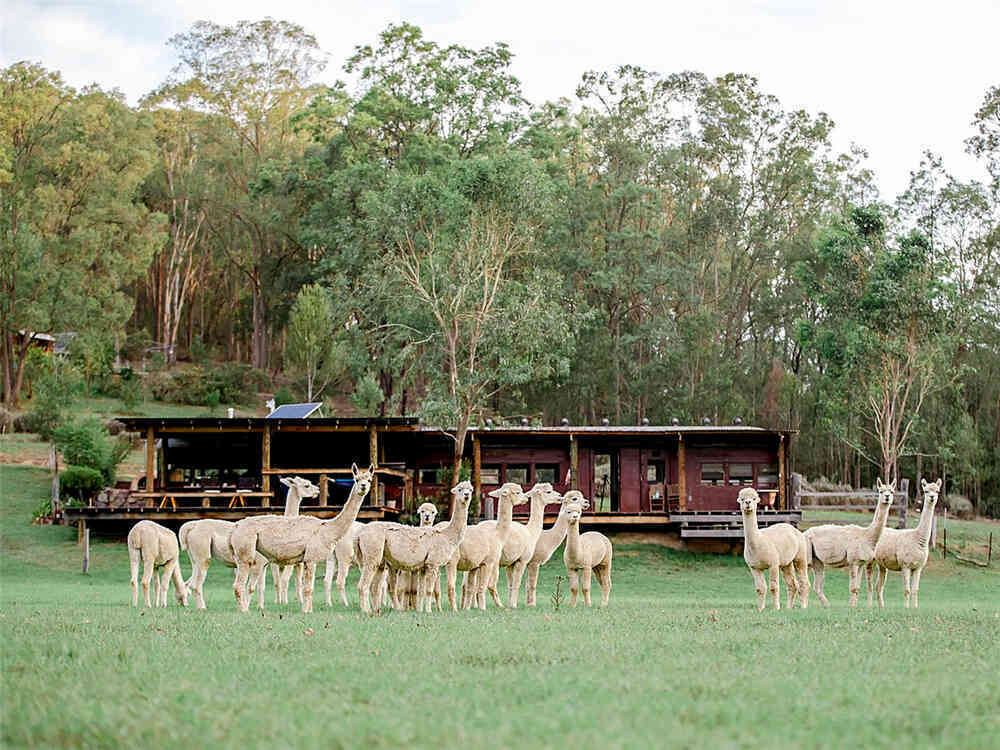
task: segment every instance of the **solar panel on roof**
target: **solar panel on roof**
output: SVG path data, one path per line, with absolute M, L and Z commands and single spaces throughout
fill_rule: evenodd
M 268 419 L 299 419 L 308 417 L 322 405 L 322 402 L 312 403 L 286 404 L 278 407 L 267 416 Z

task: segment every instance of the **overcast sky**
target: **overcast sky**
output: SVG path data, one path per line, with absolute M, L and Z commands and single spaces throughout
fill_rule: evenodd
M 827 112 L 836 123 L 835 144 L 844 150 L 853 142 L 867 149 L 885 200 L 901 191 L 926 148 L 944 155 L 946 167 L 963 178 L 982 177 L 981 168 L 964 153 L 963 141 L 973 132 L 969 124 L 988 87 L 1000 84 L 1000 3 L 995 0 L 816 0 L 691 0 L 683 2 L 512 0 L 485 2 L 462 0 L 355 0 L 263 2 L 259 0 L 143 0 L 0 0 L 0 60 L 3 66 L 26 58 L 61 72 L 68 83 L 77 87 L 94 82 L 123 90 L 131 104 L 163 81 L 175 62 L 166 39 L 203 19 L 225 24 L 268 16 L 297 22 L 316 37 L 331 59 L 323 78 L 331 81 L 343 76 L 341 66 L 356 45 L 370 43 L 391 22 L 407 21 L 422 28 L 426 37 L 442 44 L 457 43 L 476 48 L 504 40 L 515 54 L 513 67 L 529 100 L 536 102 L 572 95 L 584 70 L 609 70 L 626 62 L 664 73 L 695 69 L 711 75 L 737 71 L 758 76 L 763 90 L 778 97 L 785 108 Z

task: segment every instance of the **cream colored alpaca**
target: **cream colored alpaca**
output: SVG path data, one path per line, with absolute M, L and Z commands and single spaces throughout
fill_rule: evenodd
M 914 529 L 902 530 L 886 528 L 875 550 L 874 563 L 879 566 L 877 587 L 879 606 L 884 607 L 883 591 L 889 570 L 902 572 L 904 591 L 904 606 L 909 608 L 912 600 L 912 607 L 917 609 L 920 578 L 929 556 L 929 541 L 935 506 L 942 486 L 942 480 L 932 483 L 921 480 L 924 497 L 922 510 L 918 526 Z M 869 581 L 873 577 L 870 565 L 868 573 Z
M 257 551 L 270 561 L 285 565 L 302 563 L 304 567 L 304 582 L 302 608 L 303 613 L 312 612 L 316 564 L 334 554 L 334 546 L 352 528 L 363 500 L 370 488 L 374 471 L 374 465 L 363 471 L 352 465 L 354 483 L 344 508 L 332 519 L 323 522 L 311 517 L 288 518 L 279 516 L 262 516 L 244 519 L 238 522 L 230 537 L 237 564 L 237 573 L 234 591 L 240 611 L 245 612 L 250 608 L 245 585 Z
M 552 526 L 542 531 L 536 544 L 534 553 L 526 568 L 526 606 L 535 606 L 537 582 L 541 565 L 548 563 L 555 551 L 564 540 L 568 531 L 568 514 L 566 510 L 566 505 L 571 502 L 581 504 L 584 511 L 589 507 L 589 503 L 578 490 L 570 490 L 565 493 L 558 517 Z
M 203 585 L 211 562 L 213 558 L 230 568 L 235 569 L 236 563 L 230 543 L 230 535 L 236 523 L 218 519 L 201 519 L 184 523 L 179 529 L 178 536 L 181 550 L 186 550 L 191 561 L 192 573 L 186 584 L 187 591 L 193 595 L 196 606 L 200 609 L 206 609 L 203 595 Z M 259 599 L 263 598 L 266 581 L 267 560 L 262 555 L 257 555 L 251 577 Z
M 141 584 L 146 607 L 151 608 L 150 591 L 150 582 L 154 575 L 156 568 L 160 569 L 160 575 L 157 579 L 157 589 L 156 593 L 157 607 L 166 607 L 169 582 L 173 581 L 178 602 L 183 606 L 187 606 L 188 594 L 180 571 L 178 539 L 173 531 L 152 521 L 145 520 L 137 523 L 131 528 L 127 537 L 127 545 L 130 562 L 130 579 L 132 591 L 132 607 L 138 606 L 138 572 L 140 560 L 143 564 Z
M 288 488 L 286 496 L 283 517 L 290 518 L 296 518 L 300 516 L 300 506 L 303 499 L 315 497 L 319 494 L 319 487 L 308 480 L 298 476 L 287 478 L 283 477 L 278 480 Z M 296 574 L 296 597 L 301 605 L 302 600 L 303 568 L 301 564 L 290 566 L 275 564 L 271 566 L 275 590 L 275 600 L 279 605 L 288 603 L 288 592 L 290 580 L 294 570 Z
M 497 521 L 485 521 L 468 528 L 461 544 L 446 566 L 447 590 L 449 603 L 453 611 L 457 611 L 456 592 L 457 571 L 464 571 L 466 577 L 462 592 L 462 608 L 476 607 L 485 610 L 485 593 L 488 588 L 496 607 L 504 608 L 496 587 L 498 569 L 504 544 L 512 525 L 512 510 L 514 505 L 524 502 L 527 498 L 517 483 L 507 483 L 490 492 L 489 496 L 499 500 Z
M 824 567 L 849 567 L 850 606 L 856 607 L 862 574 L 874 557 L 877 544 L 882 535 L 894 498 L 895 482 L 884 484 L 879 477 L 877 481 L 878 501 L 873 518 L 869 526 L 826 524 L 810 528 L 805 532 L 814 576 L 814 589 L 824 607 L 830 605 L 823 592 Z M 869 606 L 872 606 L 872 585 L 869 577 Z
M 565 549 L 563 557 L 570 583 L 570 607 L 576 606 L 578 592 L 581 588 L 586 606 L 591 607 L 591 581 L 592 573 L 596 573 L 602 590 L 602 607 L 607 606 L 612 585 L 611 579 L 613 550 L 610 540 L 604 535 L 598 532 L 587 532 L 581 535 L 579 531 L 579 522 L 585 507 L 584 502 L 569 502 L 560 513 L 565 512 L 568 524 Z
M 362 611 L 372 613 L 372 595 L 380 591 L 388 568 L 407 570 L 418 575 L 417 611 L 429 611 L 433 588 L 433 576 L 440 576 L 440 568 L 447 563 L 461 542 L 466 530 L 468 513 L 473 491 L 471 482 L 462 481 L 451 490 L 455 498 L 453 516 L 448 524 L 421 528 L 386 522 L 370 522 L 358 535 L 355 545 L 355 557 L 360 561 L 361 575 L 358 587 Z
M 324 587 L 326 606 L 332 607 L 332 588 L 334 575 L 336 574 L 336 585 L 342 602 L 345 607 L 349 606 L 346 591 L 346 582 L 351 564 L 356 564 L 353 551 L 354 540 L 365 524 L 356 521 L 351 524 L 350 531 L 340 539 L 335 546 L 333 557 L 327 559 L 324 580 Z
M 562 498 L 552 487 L 551 483 L 537 483 L 526 494 L 531 503 L 530 517 L 527 524 L 512 523 L 504 542 L 499 566 L 506 570 L 508 586 L 508 604 L 512 609 L 517 607 L 520 584 L 525 571 L 534 554 L 536 544 L 541 534 L 545 507 L 548 503 L 559 502 Z M 487 588 L 491 584 L 495 587 L 498 570 L 490 572 L 492 578 L 487 581 Z M 498 521 L 486 521 L 485 524 L 496 524 Z M 477 589 L 482 590 L 481 584 L 477 584 Z
M 804 534 L 788 523 L 775 524 L 763 530 L 758 529 L 756 510 L 760 497 L 753 488 L 747 487 L 739 491 L 738 500 L 741 511 L 744 530 L 744 558 L 754 579 L 758 611 L 764 610 L 766 593 L 769 587 L 772 596 L 774 609 L 780 609 L 779 573 L 784 575 L 787 585 L 795 590 L 792 600 L 797 596 L 803 608 L 807 608 L 809 587 L 808 568 L 808 546 Z M 764 571 L 768 571 L 769 583 L 765 581 Z
M 406 570 L 389 570 L 389 590 L 392 594 L 393 607 L 407 610 L 416 609 L 417 589 L 417 577 Z M 417 514 L 419 521 L 419 527 L 424 528 L 433 526 L 438 512 L 437 506 L 429 502 L 424 502 L 418 507 Z M 434 582 L 434 597 L 439 611 L 441 610 L 440 575 Z

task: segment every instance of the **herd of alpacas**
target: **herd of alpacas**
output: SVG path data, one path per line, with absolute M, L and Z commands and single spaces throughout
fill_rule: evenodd
M 457 612 L 456 584 L 458 571 L 464 572 L 461 607 L 485 609 L 487 590 L 497 608 L 505 606 L 497 590 L 500 567 L 507 571 L 507 606 L 517 608 L 521 581 L 527 570 L 526 605 L 535 605 L 538 570 L 566 540 L 563 558 L 570 584 L 570 606 L 575 606 L 580 592 L 587 606 L 591 606 L 591 579 L 596 574 L 602 593 L 602 606 L 609 604 L 613 548 L 608 538 L 597 532 L 580 533 L 579 521 L 590 502 L 574 489 L 561 495 L 548 483 L 538 483 L 526 492 L 516 483 L 506 483 L 488 494 L 498 500 L 498 519 L 468 525 L 468 514 L 474 486 L 466 480 L 453 487 L 454 511 L 449 522 L 435 523 L 437 507 L 427 502 L 418 507 L 419 526 L 379 521 L 364 524 L 356 521 L 360 507 L 371 486 L 374 466 L 362 471 L 352 464 L 353 486 L 343 509 L 329 521 L 298 514 L 302 499 L 317 496 L 319 487 L 299 476 L 279 480 L 288 488 L 284 514 L 248 517 L 236 522 L 204 518 L 182 524 L 178 534 L 152 521 L 139 521 L 129 532 L 128 539 L 133 607 L 138 605 L 140 561 L 143 565 L 141 585 L 146 607 L 151 607 L 150 584 L 155 577 L 157 607 L 166 607 L 168 586 L 173 582 L 178 601 L 185 606 L 192 595 L 197 607 L 204 610 L 203 584 L 213 558 L 235 571 L 234 591 L 239 611 L 248 612 L 252 592 L 263 609 L 267 567 L 272 569 L 277 603 L 287 603 L 291 575 L 297 570 L 296 593 L 304 613 L 311 613 L 317 563 L 325 561 L 325 603 L 331 607 L 334 575 L 341 602 L 347 607 L 346 580 L 351 565 L 360 568 L 359 597 L 363 612 L 378 613 L 384 606 L 430 612 L 435 604 L 441 611 L 441 568 L 446 570 L 448 605 Z M 561 503 L 555 524 L 543 530 L 544 507 L 550 503 Z M 529 502 L 531 510 L 527 525 L 513 521 L 513 506 Z M 181 577 L 179 551 L 187 550 L 193 571 L 187 582 Z
M 441 571 L 444 567 L 450 609 L 486 608 L 487 591 L 497 607 L 505 607 L 497 587 L 500 567 L 506 569 L 507 606 L 517 608 L 522 578 L 527 572 L 525 604 L 534 607 L 539 570 L 565 540 L 563 558 L 570 586 L 570 606 L 576 606 L 579 592 L 591 607 L 591 579 L 596 574 L 605 607 L 610 597 L 613 549 L 610 540 L 599 532 L 580 533 L 579 522 L 590 502 L 576 489 L 561 495 L 548 483 L 538 483 L 526 492 L 516 483 L 506 483 L 488 494 L 498 501 L 497 519 L 467 524 L 474 486 L 466 480 L 453 487 L 454 511 L 449 522 L 435 523 L 438 508 L 429 502 L 418 507 L 419 526 L 379 521 L 361 524 L 355 518 L 371 486 L 374 466 L 362 471 L 352 464 L 353 486 L 345 506 L 334 518 L 325 521 L 298 513 L 302 499 L 317 496 L 319 487 L 299 476 L 279 480 L 288 488 L 284 514 L 248 517 L 236 522 L 205 518 L 183 524 L 178 534 L 152 521 L 139 521 L 128 534 L 133 607 L 138 605 L 139 565 L 143 564 L 141 584 L 146 607 L 151 607 L 150 584 L 155 576 L 157 607 L 165 607 L 170 582 L 182 606 L 193 596 L 197 608 L 204 609 L 203 585 L 212 559 L 235 570 L 234 592 L 239 611 L 247 612 L 253 592 L 263 610 L 267 568 L 272 569 L 277 603 L 287 603 L 291 575 L 297 571 L 296 594 L 304 613 L 312 612 L 316 565 L 323 560 L 326 605 L 331 607 L 334 576 L 341 603 L 349 607 L 345 583 L 352 564 L 360 569 L 358 589 L 361 610 L 371 615 L 386 607 L 431 612 L 434 605 L 441 611 Z M 902 571 L 905 607 L 917 607 L 920 577 L 928 559 L 931 524 L 942 481 L 922 484 L 924 501 L 919 523 L 916 529 L 898 530 L 885 527 L 896 487 L 878 480 L 878 504 L 869 526 L 826 524 L 801 531 L 786 522 L 759 529 L 756 510 L 761 498 L 753 487 L 741 489 L 738 498 L 744 529 L 744 557 L 754 581 L 758 610 L 764 610 L 768 590 L 775 609 L 780 609 L 779 578 L 785 578 L 789 607 L 807 607 L 812 567 L 814 589 L 822 604 L 830 606 L 823 589 L 825 567 L 849 567 L 850 606 L 857 606 L 862 570 L 867 578 L 869 606 L 873 606 L 873 589 L 877 589 L 879 606 L 884 607 L 883 591 L 888 571 Z M 553 525 L 543 530 L 544 507 L 559 502 L 560 511 Z M 513 506 L 530 502 L 528 523 L 513 522 Z M 186 581 L 181 577 L 179 551 L 187 550 L 193 571 Z M 462 571 L 461 603 L 457 600 L 457 572 Z

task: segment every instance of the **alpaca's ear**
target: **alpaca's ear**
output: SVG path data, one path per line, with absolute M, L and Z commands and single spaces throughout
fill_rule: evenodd
M 352 474 L 355 479 L 357 479 L 359 472 L 358 468 L 356 464 L 352 462 L 351 471 L 352 469 Z
M 923 491 L 926 493 L 930 485 L 929 484 L 926 480 L 922 478 L 921 481 L 921 486 Z
M 371 462 L 368 468 L 368 472 L 370 475 L 374 475 L 375 469 L 374 464 L 372 463 Z
M 590 508 L 590 502 L 587 498 L 582 498 L 580 502 L 581 508 L 584 511 Z
M 486 494 L 490 497 L 495 498 L 499 498 L 500 494 L 500 489 L 495 489 Z
M 453 494 L 458 494 L 460 486 L 461 485 L 456 485 L 455 487 L 451 488 L 450 492 Z
M 286 486 L 287 487 L 291 487 L 292 483 L 290 479 L 285 477 L 280 477 L 279 479 L 280 483 Z
M 880 477 L 877 477 L 876 481 L 877 483 L 877 489 L 880 490 L 884 489 L 884 485 Z

